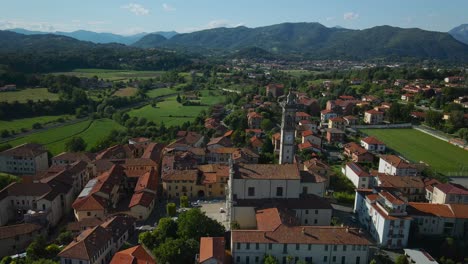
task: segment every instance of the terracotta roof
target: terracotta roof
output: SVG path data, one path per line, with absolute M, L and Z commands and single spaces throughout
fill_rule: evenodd
M 135 228 L 135 223 L 136 219 L 134 217 L 126 215 L 117 215 L 119 216 L 114 216 L 108 219 L 103 223 L 102 222 L 101 227 L 105 228 L 112 236 L 115 243 L 117 241 L 126 233 L 132 234 Z
M 141 137 L 135 137 L 137 138 L 132 138 L 128 140 L 130 141 L 134 141 L 132 142 L 140 143 L 149 142 L 150 140 L 149 138 Z
M 251 137 L 249 141 L 251 142 L 249 143 L 253 146 L 251 147 L 262 147 L 263 145 L 263 141 L 257 137 L 256 136 L 252 136 L 254 137 Z
M 447 194 L 468 195 L 468 189 L 467 189 L 462 186 L 457 184 L 445 183 L 443 184 L 439 184 L 434 187 L 435 188 L 439 189 L 442 192 L 446 194 Z
M 327 163 L 316 158 L 313 158 L 309 160 L 304 162 L 304 166 L 310 171 L 315 171 L 319 169 L 325 169 L 327 170 L 331 168 L 326 164 Z
M 165 146 L 164 144 L 160 143 L 155 143 L 153 142 L 149 144 L 148 145 L 145 149 L 141 158 L 146 159 L 150 159 L 158 163 L 159 163 L 162 157 L 162 153 Z
M 272 207 L 274 208 L 261 209 L 256 211 L 257 230 L 272 231 L 276 229 L 283 224 L 290 226 L 295 225 L 300 225 L 295 215 L 294 211 L 284 208 L 278 209 L 280 208 Z
M 143 246 L 139 245 L 137 245 L 137 246 L 129 248 L 128 249 L 117 252 L 113 257 L 110 263 L 111 264 L 156 264 L 155 260 L 154 260 L 149 253 L 145 250 Z
M 87 218 L 83 218 L 81 221 L 71 222 L 67 224 L 67 230 L 74 232 L 80 232 L 83 230 L 97 226 L 102 224 L 103 222 L 104 221 L 99 218 L 94 217 L 91 217 Z
M 347 120 L 357 120 L 358 118 L 354 116 L 350 115 L 342 117 Z
M 152 170 L 146 172 L 143 176 L 139 177 L 137 182 L 135 186 L 134 192 L 137 192 L 142 191 L 146 189 L 150 190 L 155 191 L 157 190 L 158 182 L 158 178 L 157 171 L 153 169 L 150 169 Z
M 225 263 L 225 241 L 224 237 L 201 237 L 200 240 L 200 245 L 199 260 L 197 260 L 201 263 L 208 260 L 213 259 L 215 259 L 217 262 L 214 263 Z
M 256 209 L 277 208 L 302 209 L 333 209 L 328 200 L 324 198 L 311 194 L 304 196 L 300 198 L 276 199 L 236 199 L 236 206 L 243 207 L 255 207 Z
M 375 114 L 375 115 L 379 114 L 383 115 L 384 113 L 380 111 L 374 110 L 376 109 L 372 109 L 365 112 L 365 113 L 373 115 Z
M 30 223 L 25 223 L 21 224 L 4 226 L 0 227 L 0 240 L 11 238 L 18 236 L 29 234 L 35 231 L 41 230 L 43 228 L 39 225 Z
M 410 215 L 425 216 L 439 217 L 450 218 L 456 218 L 454 213 L 451 208 L 449 204 L 439 204 L 427 203 L 423 203 L 409 202 L 408 205 L 407 210 Z M 468 205 L 464 205 L 464 209 L 468 211 Z M 464 218 L 468 218 L 468 215 L 467 217 Z M 466 217 L 466 212 L 465 215 Z
M 320 183 L 325 182 L 328 180 L 317 173 L 313 171 L 300 171 L 301 178 L 301 182 L 314 183 Z
M 302 132 L 302 137 L 305 137 L 309 136 L 314 135 L 314 132 L 310 130 L 305 130 L 307 131 Z
M 166 174 L 163 174 L 162 179 L 163 181 L 182 180 L 187 180 L 196 181 L 198 176 L 198 170 L 194 169 L 190 169 L 192 170 L 175 170 Z
M 84 231 L 78 236 L 57 255 L 60 257 L 72 259 L 77 259 L 89 261 L 94 257 L 99 255 L 99 251 L 104 249 L 111 238 L 111 234 L 102 227 L 97 225 L 96 227 Z
M 278 228 L 273 231 L 249 230 L 232 230 L 231 233 L 232 241 L 235 243 L 261 243 L 284 244 L 314 244 L 337 245 L 371 245 L 371 242 L 366 238 L 356 229 L 344 227 L 322 226 L 293 226 L 289 227 L 281 224 Z
M 2 152 L 0 152 L 0 156 L 11 156 L 30 157 L 35 157 L 42 154 L 47 152 L 42 145 L 33 143 L 26 143 L 21 145 L 20 145 L 6 150 Z
M 321 113 L 322 114 L 335 113 L 331 110 L 324 109 L 326 110 L 322 110 Z
M 85 211 L 104 210 L 108 207 L 107 204 L 108 204 L 106 199 L 99 196 L 92 194 L 94 195 L 87 196 L 82 198 L 78 198 L 75 201 L 72 205 L 73 208 L 78 211 Z
M 345 119 L 341 117 L 333 117 L 335 118 L 330 118 L 329 121 L 334 122 L 345 122 Z
M 311 117 L 311 115 L 305 112 L 296 112 L 296 115 L 294 116 L 299 117 Z
M 254 118 L 263 118 L 262 115 L 256 112 L 249 112 L 247 115 L 247 116 L 249 119 Z
M 339 129 L 335 128 L 328 128 L 327 131 L 327 133 L 338 134 L 344 134 L 345 132 Z
M 143 192 L 134 193 L 129 204 L 129 208 L 133 207 L 137 205 L 140 205 L 145 207 L 149 207 L 151 203 L 155 200 L 156 195 L 153 193 L 152 193 L 145 191 L 141 191 Z
M 415 176 L 395 176 L 382 174 L 378 176 L 379 186 L 380 187 L 391 187 L 399 189 L 402 188 L 410 188 L 423 189 L 425 186 L 423 181 L 421 177 Z
M 385 191 L 381 191 L 379 194 L 380 196 L 384 198 L 388 201 L 393 204 L 401 205 L 405 203 L 405 202 L 400 199 L 389 192 Z
M 279 133 L 276 133 L 272 135 L 272 139 L 279 140 L 280 140 L 281 136 L 281 133 L 277 132 Z
M 137 148 L 133 145 L 126 144 L 124 145 L 116 145 L 108 148 L 104 150 L 97 154 L 96 159 L 96 160 L 105 159 L 126 158 L 135 158 L 135 154 L 134 152 Z
M 397 156 L 393 155 L 382 155 L 380 158 L 384 160 L 388 163 L 397 168 L 408 168 L 413 167 L 413 166 L 404 160 Z
M 93 161 L 95 159 L 96 155 L 92 153 L 82 152 L 77 153 L 73 152 L 63 152 L 53 157 L 52 160 L 65 160 L 71 163 L 71 162 L 75 162 L 81 160 L 89 163 Z
M 369 136 L 371 137 L 368 137 L 361 139 L 361 141 L 366 143 L 370 145 L 385 145 L 385 143 L 383 143 L 383 142 L 379 140 L 375 137 Z
M 345 150 L 346 150 L 353 154 L 358 155 L 362 155 L 366 153 L 368 153 L 369 152 L 358 144 L 354 142 L 351 142 L 344 145 Z
M 239 179 L 300 179 L 300 175 L 298 167 L 296 164 L 242 164 L 234 164 L 235 169 L 234 178 Z
M 206 152 L 204 148 L 190 148 L 187 150 L 197 156 L 202 156 L 206 155 Z

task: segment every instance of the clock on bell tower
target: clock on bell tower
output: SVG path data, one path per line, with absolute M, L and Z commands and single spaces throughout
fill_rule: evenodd
M 287 97 L 286 101 L 281 102 L 282 110 L 281 139 L 280 149 L 279 164 L 291 164 L 294 162 L 295 150 L 295 133 L 296 127 L 295 118 L 297 106 L 296 105 L 296 96 L 290 91 Z

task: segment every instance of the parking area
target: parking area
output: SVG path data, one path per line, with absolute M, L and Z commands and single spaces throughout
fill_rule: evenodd
M 200 206 L 201 211 L 205 212 L 206 215 L 211 218 L 216 220 L 224 225 L 226 229 L 229 229 L 228 223 L 225 210 L 226 210 L 226 205 L 225 201 L 214 201 L 216 202 L 210 201 L 206 201 L 204 202 L 200 202 L 201 208 Z M 221 207 L 222 209 L 223 207 L 224 211 L 224 213 L 220 212 Z

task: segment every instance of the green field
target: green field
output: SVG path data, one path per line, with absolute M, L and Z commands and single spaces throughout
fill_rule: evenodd
M 431 136 L 414 129 L 363 129 L 362 132 L 376 137 L 387 144 L 388 147 L 394 150 L 413 162 L 418 162 L 422 161 L 428 164 L 436 171 L 448 176 L 454 175 L 463 171 L 468 172 L 468 151 L 467 151 Z
M 171 94 L 177 93 L 178 92 L 170 88 L 156 88 L 158 89 L 154 89 L 147 92 L 148 97 L 152 98 L 156 98 L 157 97 L 166 95 Z
M 7 92 L 1 92 L 0 95 L 0 101 L 5 102 L 12 102 L 16 101 L 21 102 L 27 102 L 25 101 L 31 100 L 35 101 L 48 99 L 49 100 L 54 101 L 59 99 L 59 95 L 54 93 L 47 92 L 47 88 L 29 88 L 23 90 Z
M 135 78 L 145 79 L 146 78 L 153 78 L 159 76 L 164 71 L 140 71 L 122 70 L 100 69 L 76 69 L 70 72 L 58 72 L 53 74 L 60 75 L 60 74 L 69 75 L 74 75 L 72 76 L 91 78 L 95 76 L 99 78 L 114 81 L 122 81 Z
M 158 103 L 156 109 L 150 105 L 145 106 L 141 108 L 131 110 L 128 114 L 133 117 L 143 117 L 158 124 L 162 122 L 167 126 L 180 125 L 188 121 L 193 121 L 196 116 L 203 110 L 208 109 L 210 105 L 220 103 L 224 100 L 224 96 L 220 95 L 213 91 L 214 95 L 209 95 L 209 91 L 202 91 L 201 103 L 206 105 L 200 106 L 184 106 L 176 101 L 176 96 L 169 97 Z
M 137 88 L 131 87 L 125 87 L 127 88 L 123 88 L 116 91 L 113 95 L 119 97 L 130 97 L 136 94 L 138 90 Z
M 42 125 L 50 123 L 55 122 L 57 119 L 62 118 L 65 120 L 69 120 L 74 119 L 74 117 L 70 115 L 61 115 L 57 116 L 43 116 L 30 118 L 18 119 L 7 121 L 0 120 L 0 130 L 12 130 L 18 132 L 19 132 L 24 128 L 30 130 L 32 129 L 33 124 L 38 123 L 42 124 Z
M 90 149 L 100 140 L 107 136 L 110 131 L 114 129 L 122 129 L 124 128 L 112 120 L 108 119 L 102 119 L 98 120 L 87 120 L 74 124 L 68 125 L 29 135 L 25 137 L 6 142 L 14 146 L 29 142 L 34 142 L 44 144 L 48 150 L 49 150 L 55 155 L 65 150 L 65 142 L 71 138 L 76 136 L 82 137 L 87 143 L 87 148 Z

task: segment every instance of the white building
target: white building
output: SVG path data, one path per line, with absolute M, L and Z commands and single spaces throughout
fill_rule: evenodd
M 45 171 L 48 167 L 48 156 L 47 152 L 42 145 L 38 144 L 27 143 L 18 146 L 4 151 L 0 153 L 0 172 L 15 174 L 35 174 L 40 171 Z
M 374 192 L 370 191 L 358 190 L 356 194 L 354 209 L 360 223 L 366 228 L 377 243 L 383 247 L 390 248 L 399 248 L 406 247 L 408 239 L 411 221 L 411 219 L 407 214 L 406 209 L 407 203 L 394 195 L 387 191 Z
M 464 188 L 463 186 L 449 183 L 443 184 L 436 184 L 433 188 L 432 198 L 430 202 L 433 203 L 446 204 L 444 203 L 455 204 L 468 204 L 468 189 Z
M 382 155 L 380 158 L 378 172 L 396 176 L 415 176 L 418 174 L 418 170 L 416 169 L 414 165 L 411 164 L 399 157 L 394 155 Z
M 386 146 L 385 143 L 381 142 L 381 141 L 374 137 L 368 137 L 361 139 L 361 146 L 365 148 L 368 151 L 383 152 L 386 150 Z
M 404 249 L 405 255 L 410 263 L 419 264 L 438 264 L 438 262 L 431 256 L 428 253 L 421 249 Z
M 342 168 L 342 172 L 353 184 L 356 188 L 361 189 L 365 189 L 369 188 L 372 184 L 371 180 L 372 182 L 373 177 L 367 172 L 361 166 L 354 162 L 349 162 Z

